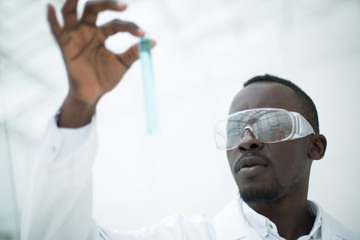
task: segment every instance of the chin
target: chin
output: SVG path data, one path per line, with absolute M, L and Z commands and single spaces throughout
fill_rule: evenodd
M 283 188 L 281 186 L 278 182 L 274 182 L 271 186 L 255 186 L 239 187 L 239 192 L 242 199 L 247 203 L 268 203 L 272 202 L 277 201 L 281 198 L 281 193 L 283 192 Z

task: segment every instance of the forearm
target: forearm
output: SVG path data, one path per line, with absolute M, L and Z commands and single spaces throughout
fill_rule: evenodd
M 96 152 L 96 131 L 95 126 L 87 126 L 83 128 L 74 130 L 66 129 L 61 130 L 57 128 L 54 119 L 44 139 L 41 153 L 34 166 L 29 184 L 27 196 L 24 204 L 21 235 L 23 240 L 40 239 L 47 239 L 51 240 L 62 239 L 95 239 L 98 237 L 97 232 L 97 228 L 92 217 L 92 182 L 91 171 Z M 69 131 L 75 132 L 74 137 L 69 140 Z
M 125 52 L 117 54 L 110 51 L 105 47 L 105 39 L 119 32 L 128 32 L 136 37 L 143 37 L 145 33 L 136 24 L 126 21 L 112 21 L 99 26 L 96 22 L 99 13 L 106 10 L 121 11 L 126 10 L 126 5 L 111 0 L 93 1 L 88 1 L 81 16 L 77 17 L 77 1 L 65 0 L 62 13 L 64 21 L 63 26 L 58 22 L 55 9 L 50 3 L 48 7 L 48 19 L 51 30 L 60 48 L 67 70 L 69 78 L 69 93 L 63 103 L 57 122 L 53 122 L 52 133 L 45 138 L 41 156 L 36 163 L 33 171 L 23 213 L 23 218 L 21 234 L 23 240 L 44 239 L 93 239 L 97 237 L 96 233 L 97 229 L 92 218 L 92 194 L 91 171 L 92 165 L 96 152 L 96 136 L 91 136 L 86 139 L 79 139 L 72 151 L 59 150 L 71 140 L 62 138 L 59 128 L 70 130 L 85 126 L 91 122 L 99 99 L 117 85 L 133 63 L 138 57 L 138 44 L 131 45 Z M 51 134 L 58 135 L 54 143 L 51 139 Z

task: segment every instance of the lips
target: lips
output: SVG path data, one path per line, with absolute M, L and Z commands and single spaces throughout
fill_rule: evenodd
M 235 165 L 235 172 L 237 172 L 243 169 L 257 167 L 255 166 L 263 167 L 267 167 L 269 164 L 269 162 L 267 158 L 253 155 L 252 156 L 244 155 L 239 159 Z

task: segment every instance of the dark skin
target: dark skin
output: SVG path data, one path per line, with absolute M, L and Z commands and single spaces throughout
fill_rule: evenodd
M 61 112 L 58 122 L 58 126 L 62 127 L 73 128 L 84 126 L 90 122 L 92 117 L 95 112 L 96 106 L 102 96 L 113 89 L 120 81 L 124 75 L 138 57 L 138 45 L 136 44 L 130 47 L 123 53 L 117 54 L 106 49 L 104 43 L 107 38 L 119 32 L 126 32 L 131 34 L 136 37 L 143 37 L 145 33 L 135 23 L 119 20 L 114 20 L 99 26 L 96 25 L 96 20 L 99 13 L 104 10 L 123 11 L 126 9 L 126 5 L 111 0 L 91 1 L 87 3 L 82 16 L 78 17 L 76 13 L 78 0 L 67 0 L 62 9 L 62 14 L 64 21 L 64 26 L 60 26 L 57 20 L 53 5 L 48 4 L 48 20 L 53 34 L 61 50 L 68 74 L 69 86 L 69 90 L 61 108 Z M 152 41 L 152 47 L 156 43 Z
M 279 235 L 286 239 L 297 239 L 302 236 L 310 233 L 315 219 L 309 212 L 307 206 L 307 196 L 311 164 L 313 160 L 321 159 L 324 155 L 326 147 L 326 140 L 324 136 L 319 134 L 313 135 L 298 139 L 276 143 L 263 143 L 256 139 L 250 131 L 244 131 L 244 137 L 238 147 L 227 151 L 227 155 L 231 170 L 240 192 L 244 194 L 255 191 L 260 192 L 277 192 L 268 199 L 260 201 L 255 200 L 248 202 L 248 205 L 257 212 L 268 218 L 276 224 Z M 262 83 L 254 83 L 242 89 L 235 97 L 230 108 L 230 113 L 236 112 L 247 109 L 271 107 L 272 108 L 280 108 L 299 113 L 303 115 L 301 105 L 292 89 L 279 83 L 264 82 Z M 253 161 L 255 166 L 238 169 L 236 165 L 239 159 Z

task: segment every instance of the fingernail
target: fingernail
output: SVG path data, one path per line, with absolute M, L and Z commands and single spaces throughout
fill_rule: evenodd
M 151 45 L 151 49 L 152 48 L 156 46 L 156 41 L 151 39 L 150 41 Z
M 127 5 L 124 3 L 119 2 L 118 1 L 117 6 L 122 9 L 126 8 Z
M 142 36 L 146 35 L 145 34 L 145 32 L 141 29 L 137 29 L 137 33 Z

